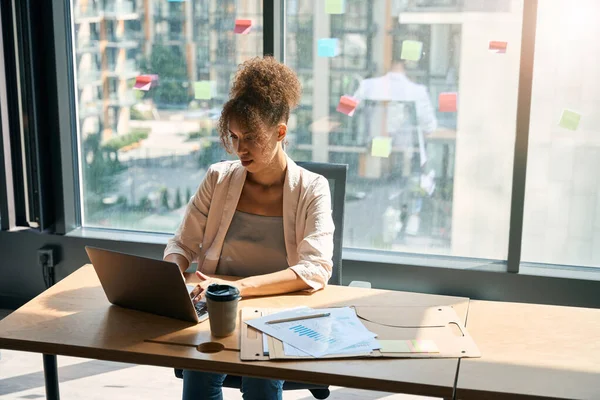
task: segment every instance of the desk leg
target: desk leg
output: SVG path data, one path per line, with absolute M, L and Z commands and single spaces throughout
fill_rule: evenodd
M 60 400 L 59 392 L 59 388 L 57 366 L 57 359 L 56 355 L 43 354 L 44 375 L 45 379 L 46 397 L 49 400 Z

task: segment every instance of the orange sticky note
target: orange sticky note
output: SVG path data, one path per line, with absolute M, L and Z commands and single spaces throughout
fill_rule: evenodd
M 142 90 L 143 91 L 147 91 L 152 87 L 153 83 L 159 82 L 158 81 L 158 75 L 141 75 L 137 77 L 136 76 L 136 81 L 134 87 L 134 89 Z
M 453 92 L 444 92 L 440 93 L 438 101 L 438 110 L 441 112 L 457 112 L 457 93 Z
M 499 54 L 503 54 L 506 53 L 507 47 L 507 42 L 501 41 L 490 41 L 489 44 L 489 51 L 492 52 Z
M 354 113 L 357 105 L 358 105 L 358 101 L 354 98 L 353 97 L 344 95 L 345 96 L 341 96 L 339 103 L 336 110 L 349 116 L 353 116 Z
M 243 19 L 237 19 L 235 22 L 234 33 L 239 34 L 247 34 L 251 31 L 252 22 L 251 20 Z

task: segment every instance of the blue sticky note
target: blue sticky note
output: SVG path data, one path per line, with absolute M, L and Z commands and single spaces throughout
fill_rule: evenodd
M 336 57 L 339 53 L 339 45 L 338 47 L 339 40 L 336 38 L 326 38 L 318 40 L 318 57 Z

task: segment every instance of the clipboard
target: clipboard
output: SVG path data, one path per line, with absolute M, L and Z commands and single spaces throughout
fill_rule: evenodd
M 417 306 L 389 306 L 351 305 L 366 328 L 378 335 L 376 339 L 385 341 L 386 345 L 380 350 L 374 350 L 369 353 L 355 354 L 334 354 L 321 357 L 325 359 L 338 358 L 472 358 L 481 357 L 481 353 L 467 330 L 462 324 L 453 308 L 448 306 L 421 307 Z M 309 355 L 303 356 L 289 356 L 285 354 L 283 342 L 268 335 L 269 351 L 267 356 L 264 351 L 262 333 L 243 321 L 278 312 L 283 310 L 279 309 L 244 307 L 241 311 L 242 322 L 240 340 L 241 351 L 240 356 L 243 361 L 317 359 Z M 437 352 L 411 351 L 398 350 L 406 347 L 405 343 L 415 340 L 433 342 L 437 348 Z

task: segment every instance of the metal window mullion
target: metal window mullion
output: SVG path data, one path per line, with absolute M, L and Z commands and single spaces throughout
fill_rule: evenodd
M 273 27 L 274 57 L 282 63 L 285 63 L 286 57 L 286 33 L 287 29 L 286 0 L 274 0 L 274 22 Z
M 2 11 L 0 8 L 0 168 L 3 172 L 0 175 L 0 230 L 7 230 L 11 229 L 15 226 L 14 203 L 14 197 L 12 175 L 13 173 L 12 168 L 9 133 L 10 129 L 8 121 L 9 117 L 7 87 L 4 52 L 4 41 L 2 17 Z
M 269 55 L 273 55 L 274 51 L 274 2 L 277 0 L 263 0 L 263 56 Z
M 17 226 L 28 226 L 26 209 L 27 203 L 25 196 L 22 154 L 21 137 L 21 100 L 19 90 L 20 81 L 19 76 L 19 70 L 18 49 L 16 39 L 16 30 L 15 3 L 8 1 L 0 3 L 2 23 L 2 64 L 4 79 L 2 87 L 2 97 L 0 101 L 2 109 L 3 139 L 3 146 L 6 182 L 9 222 L 10 228 Z
M 21 161 L 22 165 L 25 213 L 28 226 L 35 228 L 42 226 L 44 218 L 42 200 L 42 178 L 40 168 L 43 168 L 40 158 L 39 151 L 41 151 L 38 136 L 39 131 L 38 126 L 39 115 L 35 96 L 40 92 L 36 77 L 33 42 L 34 37 L 31 7 L 31 0 L 24 0 L 18 3 L 14 3 L 13 14 L 15 23 L 14 27 L 15 47 L 18 51 L 15 59 L 18 64 L 16 69 L 17 77 L 17 89 L 20 120 Z
M 526 178 L 532 90 L 538 1 L 534 0 L 525 0 L 523 8 L 523 17 L 519 76 L 516 123 L 516 134 L 514 154 L 509 235 L 507 266 L 507 272 L 518 273 L 521 257 L 523 222 L 525 200 Z
M 81 175 L 79 169 L 79 149 L 76 116 L 74 68 L 75 60 L 75 54 L 72 40 L 73 34 L 73 26 L 71 20 L 71 0 L 56 0 L 51 2 L 54 34 L 54 47 L 56 67 L 56 92 L 58 126 L 60 138 L 60 170 L 53 171 L 55 180 L 61 183 L 61 192 L 57 194 L 55 233 L 64 234 L 81 225 Z

